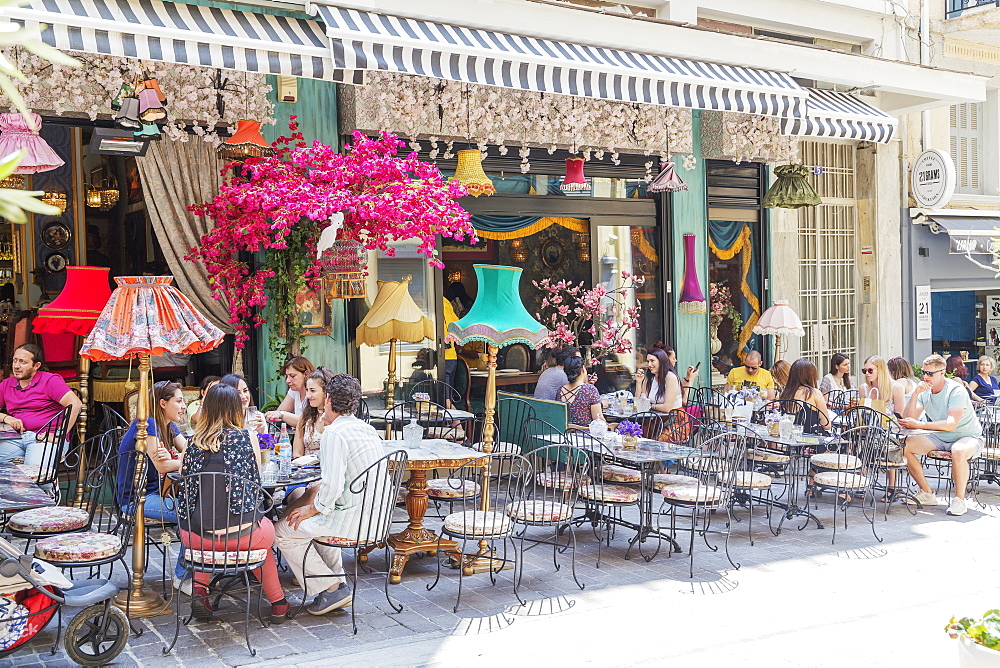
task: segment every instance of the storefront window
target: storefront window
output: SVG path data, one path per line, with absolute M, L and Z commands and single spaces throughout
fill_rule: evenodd
M 711 303 L 710 320 L 710 347 L 714 360 L 724 367 L 740 365 L 747 350 L 757 347 L 751 330 L 761 313 L 761 297 L 759 224 L 739 221 L 709 221 L 710 253 L 709 277 L 710 283 L 709 298 Z

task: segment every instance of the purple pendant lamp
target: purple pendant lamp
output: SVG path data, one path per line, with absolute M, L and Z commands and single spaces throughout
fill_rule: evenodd
M 695 255 L 695 245 L 696 237 L 692 234 L 685 234 L 684 239 L 685 267 L 683 285 L 678 310 L 682 313 L 707 313 L 707 303 L 698 279 Z
M 25 116 L 19 113 L 1 113 L 0 118 L 0 154 L 5 156 L 23 149 L 26 154 L 13 174 L 32 174 L 54 170 L 65 163 L 39 134 L 42 123 L 41 117 L 33 112 Z

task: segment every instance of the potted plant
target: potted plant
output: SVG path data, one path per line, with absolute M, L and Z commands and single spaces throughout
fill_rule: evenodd
M 959 619 L 953 617 L 945 629 L 951 638 L 959 640 L 959 666 L 963 668 L 980 668 L 995 667 L 1000 665 L 1000 610 L 994 609 L 988 611 L 980 618 L 963 617 Z

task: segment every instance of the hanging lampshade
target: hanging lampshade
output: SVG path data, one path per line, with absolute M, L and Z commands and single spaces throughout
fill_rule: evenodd
M 471 341 L 481 341 L 493 346 L 502 347 L 516 343 L 524 343 L 533 349 L 549 334 L 545 326 L 535 320 L 528 312 L 521 299 L 519 285 L 522 269 L 515 267 L 474 264 L 477 279 L 478 294 L 469 312 L 460 321 L 449 323 L 446 341 L 464 345 Z
M 123 83 L 118 91 L 112 99 L 110 104 L 112 111 L 119 111 L 121 108 L 124 100 L 129 97 L 134 95 L 135 88 L 131 84 Z
M 675 168 L 675 163 L 671 161 L 667 161 L 656 178 L 651 181 L 647 187 L 647 192 L 675 192 L 688 190 L 688 186 L 680 178 L 676 173 Z
M 143 82 L 144 87 L 155 91 L 160 102 L 160 106 L 166 106 L 167 102 L 167 98 L 161 89 L 156 78 L 151 78 L 144 81 Z
M 101 192 L 102 191 L 90 184 L 85 184 L 85 203 L 88 208 L 99 208 L 101 205 Z
M 492 182 L 485 173 L 482 166 L 482 155 L 478 149 L 458 150 L 457 157 L 458 161 L 453 179 L 465 187 L 469 194 L 475 197 L 482 195 L 490 196 L 495 194 L 496 190 Z
M 584 158 L 566 158 L 566 174 L 560 186 L 560 191 L 586 191 L 592 189 L 584 174 Z
M 323 269 L 323 277 L 328 299 L 349 299 L 366 297 L 367 250 L 361 242 L 353 239 L 338 239 L 321 254 L 321 265 Z
M 160 140 L 162 136 L 159 126 L 154 123 L 149 123 L 143 122 L 141 128 L 134 133 L 134 138 L 142 140 Z
M 821 199 L 806 179 L 809 173 L 809 169 L 802 165 L 784 165 L 774 168 L 777 179 L 764 196 L 761 204 L 766 208 L 785 208 L 796 209 L 808 206 L 815 206 L 821 204 Z
M 110 176 L 97 181 L 99 182 L 85 184 L 85 203 L 87 207 L 96 208 L 102 211 L 108 211 L 118 203 L 120 197 L 120 193 L 117 181 L 114 176 Z
M 64 213 L 67 207 L 67 199 L 66 194 L 60 191 L 45 191 L 43 195 L 40 199 L 44 203 L 59 208 L 60 214 Z
M 89 335 L 112 294 L 108 282 L 109 268 L 84 266 L 66 266 L 66 286 L 51 303 L 39 309 L 37 316 L 32 320 L 34 332 L 56 334 L 68 332 L 82 336 Z
M 684 281 L 678 307 L 678 311 L 682 313 L 707 313 L 707 302 L 698 278 L 695 251 L 696 236 L 692 234 L 683 234 L 685 256 L 684 271 Z
M 260 122 L 244 119 L 238 122 L 236 132 L 217 147 L 217 156 L 226 160 L 241 160 L 251 157 L 267 157 L 275 155 L 275 150 L 263 137 L 260 131 Z
M 156 91 L 150 88 L 145 88 L 140 91 L 138 96 L 139 102 L 139 120 L 146 124 L 164 120 L 167 116 L 166 112 L 161 105 L 159 97 Z
M 30 113 L 26 117 L 19 113 L 2 113 L 0 118 L 0 155 L 5 156 L 22 149 L 26 154 L 13 174 L 32 174 L 54 170 L 65 163 L 39 134 L 43 122 L 38 114 Z
M 139 118 L 139 99 L 135 97 L 127 97 L 122 100 L 122 104 L 115 121 L 116 125 L 122 129 L 133 130 L 137 130 L 141 128 L 142 124 Z

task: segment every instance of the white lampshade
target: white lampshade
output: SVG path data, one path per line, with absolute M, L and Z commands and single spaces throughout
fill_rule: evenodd
M 804 336 L 805 332 L 799 317 L 788 305 L 788 300 L 774 300 L 773 305 L 762 314 L 757 323 L 753 328 L 754 334 L 785 336 L 795 336 L 800 337 Z

